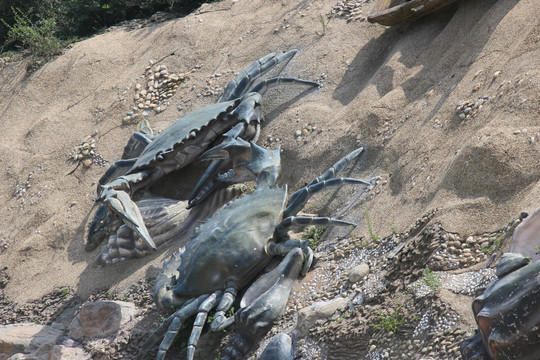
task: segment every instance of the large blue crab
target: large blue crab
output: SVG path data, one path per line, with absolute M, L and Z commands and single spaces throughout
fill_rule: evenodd
M 103 202 L 89 226 L 87 250 L 97 247 L 97 242 L 92 239 L 99 225 L 108 214 L 105 204 L 123 220 L 125 224 L 138 233 L 147 247 L 155 249 L 156 245 L 149 233 L 139 209 L 131 197 L 135 192 L 147 187 L 165 175 L 184 167 L 196 159 L 225 133 L 246 139 L 257 139 L 261 117 L 260 105 L 262 97 L 269 88 L 282 84 L 298 84 L 317 87 L 319 83 L 292 78 L 271 78 L 253 85 L 256 80 L 278 64 L 284 61 L 288 62 L 297 51 L 292 50 L 279 55 L 272 53 L 256 61 L 229 83 L 217 103 L 204 107 L 181 118 L 155 137 L 150 137 L 148 133 L 138 132 L 130 140 L 128 153 L 133 157 L 116 161 L 98 182 L 98 200 Z M 216 165 L 209 172 L 216 171 Z
M 497 272 L 498 280 L 493 283 L 480 295 L 475 298 L 472 305 L 473 312 L 478 326 L 478 333 L 461 344 L 461 351 L 464 359 L 471 360 L 538 360 L 540 356 L 540 262 L 530 263 L 530 259 L 516 253 L 505 253 L 497 265 Z
M 371 182 L 350 178 L 335 178 L 335 174 L 361 153 L 362 148 L 353 151 L 309 184 L 288 197 L 287 186 L 279 187 L 275 185 L 280 169 L 280 159 L 279 150 L 266 150 L 252 143 L 248 145 L 253 155 L 245 169 L 257 182 L 257 189 L 252 193 L 230 203 L 197 229 L 183 251 L 178 249 L 164 265 L 162 271 L 156 279 L 154 298 L 160 307 L 166 309 L 178 309 L 156 329 L 142 347 L 139 358 L 143 358 L 154 345 L 162 339 L 156 359 L 162 359 L 187 318 L 197 314 L 187 348 L 187 359 L 193 359 L 197 343 L 209 311 L 215 309 L 214 319 L 211 323 L 211 331 L 220 330 L 236 322 L 236 332 L 221 359 L 241 359 L 251 347 L 271 326 L 284 309 L 294 282 L 300 274 L 305 274 L 311 266 L 313 254 L 307 242 L 289 238 L 288 231 L 295 224 L 306 226 L 310 224 L 352 226 L 350 222 L 324 217 L 300 217 L 296 216 L 312 195 L 328 187 L 351 183 L 369 187 Z M 234 317 L 227 318 L 225 314 L 230 309 L 238 293 L 249 286 Z M 276 268 L 253 282 L 274 257 L 286 255 Z M 233 157 L 239 154 L 231 149 L 247 148 L 247 143 L 238 139 L 234 145 L 226 146 L 225 150 Z

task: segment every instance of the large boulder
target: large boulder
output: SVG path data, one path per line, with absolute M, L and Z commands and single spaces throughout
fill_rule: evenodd
M 42 354 L 46 354 L 57 342 L 62 335 L 62 331 L 50 326 L 34 324 L 35 323 L 23 323 L 19 324 L 15 324 L 0 326 L 0 360 L 4 360 L 9 358 L 13 355 L 19 353 L 30 354 L 28 353 Z

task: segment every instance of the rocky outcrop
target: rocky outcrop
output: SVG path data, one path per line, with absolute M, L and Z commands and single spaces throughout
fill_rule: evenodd
M 51 350 L 62 335 L 62 331 L 50 326 L 26 323 L 20 324 L 13 324 L 0 327 L 0 360 L 10 359 L 14 359 L 12 355 L 19 353 L 27 354 L 34 353 L 38 355 L 47 353 Z

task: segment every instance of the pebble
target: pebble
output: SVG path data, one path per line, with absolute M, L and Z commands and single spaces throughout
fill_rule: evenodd
M 456 112 L 461 120 L 468 120 L 474 118 L 482 107 L 485 102 L 489 100 L 489 96 L 483 96 L 474 101 L 468 101 L 460 102 L 456 107 Z
M 331 13 L 332 16 L 345 18 L 347 22 L 354 21 L 365 21 L 368 17 L 363 13 L 362 8 L 363 4 L 367 1 L 351 0 L 347 0 L 345 1 L 340 1 L 332 8 Z
M 88 136 L 85 141 L 84 141 L 79 145 L 74 147 L 72 151 L 69 156 L 70 159 L 76 162 L 81 161 L 85 167 L 89 168 L 92 164 L 93 160 L 96 155 L 95 148 L 96 150 L 96 140 L 92 136 Z
M 137 103 L 136 110 L 145 110 L 152 109 L 158 113 L 165 110 L 163 102 L 173 96 L 178 89 L 178 85 L 186 79 L 186 75 L 184 74 L 169 73 L 166 64 L 156 64 L 153 69 L 148 66 L 145 72 L 146 82 L 146 87 L 142 89 L 142 85 L 135 86 L 136 92 L 134 98 Z M 134 119 L 128 119 L 124 118 L 122 122 L 125 124 L 130 122 Z M 128 115 L 129 117 L 137 114 Z

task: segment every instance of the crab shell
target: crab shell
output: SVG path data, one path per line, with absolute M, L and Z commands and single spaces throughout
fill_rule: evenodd
M 175 287 L 174 291 L 177 296 L 188 298 L 222 289 L 230 281 L 234 282 L 239 288 L 243 288 L 251 282 L 270 261 L 271 257 L 266 254 L 266 245 L 273 237 L 275 228 L 281 219 L 287 197 L 287 190 L 286 186 L 282 188 L 277 187 L 261 189 L 229 204 L 206 223 L 200 226 L 186 246 L 186 250 L 181 256 L 181 263 L 178 269 L 180 276 L 180 280 Z
M 500 263 L 500 268 L 506 268 L 500 273 L 502 277 L 493 283 L 479 296 L 474 299 L 472 308 L 485 349 L 493 360 L 508 360 L 512 359 L 527 360 L 538 360 L 540 356 L 540 261 L 523 266 L 525 262 L 519 262 L 516 256 L 510 256 Z M 521 266 L 518 270 L 508 272 L 508 260 L 515 265 L 514 268 Z
M 163 168 L 178 168 L 178 164 L 187 164 L 192 161 L 204 151 L 211 142 L 230 129 L 238 122 L 238 116 L 230 114 L 242 102 L 242 98 L 209 105 L 179 119 L 161 133 L 146 147 L 132 167 L 127 173 L 132 174 L 145 169 L 158 167 Z M 254 93 L 253 97 L 259 97 L 255 101 L 260 100 L 260 95 Z M 253 119 L 245 119 L 249 122 Z

